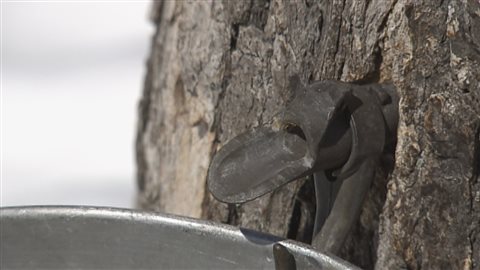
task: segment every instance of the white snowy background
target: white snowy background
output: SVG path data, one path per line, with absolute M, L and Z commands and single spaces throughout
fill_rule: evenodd
M 147 20 L 150 1 L 6 1 L 2 0 L 1 9 L 1 206 L 56 204 L 130 207 L 134 206 L 135 183 L 134 147 L 136 108 L 141 93 L 150 41 L 154 26 Z

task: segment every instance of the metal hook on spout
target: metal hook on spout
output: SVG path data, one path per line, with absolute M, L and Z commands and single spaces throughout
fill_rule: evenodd
M 337 178 L 333 181 L 326 181 L 324 173 L 318 172 L 314 173 L 317 203 L 317 210 L 312 244 L 317 250 L 330 252 L 334 254 L 338 254 L 350 230 L 360 214 L 361 208 L 374 176 L 376 166 L 386 143 L 390 143 L 393 138 L 386 134 L 396 134 L 396 128 L 398 120 L 397 110 L 392 110 L 392 105 L 396 108 L 398 100 L 392 86 L 370 85 L 365 89 L 354 90 L 353 95 L 361 100 L 361 105 L 351 111 L 350 120 L 350 128 L 352 132 L 352 145 L 349 159 L 342 167 Z M 330 190 L 330 194 L 324 193 Z M 328 199 L 328 203 L 323 202 Z M 392 120 L 394 123 L 387 122 Z

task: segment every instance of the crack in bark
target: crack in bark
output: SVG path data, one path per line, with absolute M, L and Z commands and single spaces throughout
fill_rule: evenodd
M 338 52 L 340 48 L 340 43 L 342 35 L 343 18 L 343 14 L 345 6 L 346 0 L 344 0 L 340 3 L 342 3 L 339 14 L 339 21 L 338 30 L 336 34 L 336 39 L 335 50 L 333 58 L 335 59 L 335 62 L 337 62 L 337 58 Z M 333 75 L 337 77 L 335 78 L 338 79 L 342 77 L 344 67 L 345 63 L 345 59 L 343 59 L 340 63 L 340 64 L 336 73 L 338 74 Z

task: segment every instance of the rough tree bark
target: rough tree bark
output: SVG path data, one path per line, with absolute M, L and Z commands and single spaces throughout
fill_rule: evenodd
M 363 207 L 362 213 L 341 254 L 345 258 L 364 268 L 391 269 L 480 269 L 480 59 L 480 2 L 476 0 L 428 1 L 373 0 L 285 1 L 252 1 L 183 2 L 177 1 L 154 2 L 152 16 L 158 30 L 153 39 L 144 91 L 140 104 L 137 143 L 139 206 L 144 208 L 225 222 L 307 242 L 311 239 L 315 204 L 312 180 L 306 179 L 289 184 L 274 193 L 240 206 L 228 206 L 213 199 L 206 189 L 206 174 L 211 157 L 220 146 L 241 132 L 266 122 L 284 105 L 291 95 L 286 83 L 289 76 L 299 74 L 305 84 L 315 80 L 333 79 L 355 83 L 394 82 L 401 97 L 398 143 L 389 153 L 395 153 L 395 162 L 382 163 Z

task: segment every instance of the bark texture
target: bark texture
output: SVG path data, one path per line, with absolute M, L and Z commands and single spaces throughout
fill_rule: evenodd
M 219 203 L 206 191 L 206 175 L 211 158 L 217 149 L 236 135 L 255 126 L 265 124 L 291 97 L 292 91 L 287 87 L 289 76 L 299 74 L 305 84 L 315 80 L 333 79 L 355 83 L 394 82 L 401 97 L 398 145 L 386 150 L 384 162 L 378 168 L 376 178 L 365 201 L 362 213 L 341 254 L 345 258 L 364 268 L 392 269 L 480 269 L 480 138 L 480 2 L 476 0 L 428 1 L 373 0 L 287 1 L 253 1 L 201 1 L 193 2 L 175 1 L 155 2 L 152 8 L 152 19 L 158 29 L 153 39 L 144 91 L 139 108 L 139 122 L 136 146 L 138 171 L 139 206 L 148 209 L 220 221 L 303 241 L 310 242 L 315 206 L 313 183 L 309 178 L 294 182 L 257 200 L 238 206 Z M 395 152 L 395 163 L 391 157 Z

